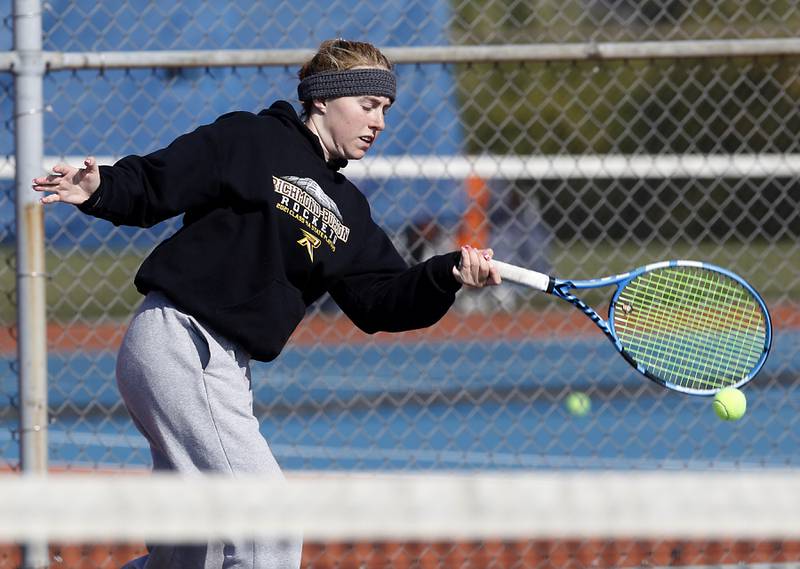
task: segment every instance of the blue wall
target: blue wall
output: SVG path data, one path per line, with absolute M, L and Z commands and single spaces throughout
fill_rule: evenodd
M 276 1 L 206 2 L 191 0 L 156 4 L 138 0 L 107 2 L 63 1 L 51 2 L 43 14 L 44 50 L 62 51 L 315 48 L 322 40 L 337 36 L 368 41 L 380 46 L 448 45 L 449 6 L 447 2 L 368 4 L 355 0 L 337 3 L 333 10 L 327 1 L 306 2 L 301 10 Z M 45 155 L 107 155 L 144 154 L 168 144 L 172 139 L 231 110 L 258 111 L 276 99 L 296 100 L 296 68 L 155 70 L 63 71 L 48 73 L 44 85 L 45 103 L 53 107 L 45 116 Z M 390 114 L 387 130 L 372 153 L 387 155 L 459 153 L 461 136 L 450 70 L 441 66 L 398 65 L 399 97 Z M 394 232 L 416 217 L 440 217 L 454 222 L 463 206 L 460 187 L 450 181 L 360 181 L 361 190 L 370 197 L 376 219 Z M 151 246 L 161 232 L 150 235 L 127 229 L 112 231 L 110 225 L 86 232 L 87 224 L 71 207 L 48 208 L 46 230 L 51 246 L 123 246 L 131 238 L 140 247 Z M 0 113 L 11 118 L 13 86 L 10 74 L 0 74 Z M 0 135 L 0 155 L 14 155 L 13 124 Z M 0 29 L 0 46 L 10 50 L 13 38 L 8 24 Z M 14 214 L 10 200 L 0 200 L 0 221 Z M 13 182 L 0 180 L 0 192 L 13 192 Z M 10 13 L 10 3 L 0 6 L 0 17 Z

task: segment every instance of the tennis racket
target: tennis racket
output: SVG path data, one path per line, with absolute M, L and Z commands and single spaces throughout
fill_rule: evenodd
M 739 276 L 723 268 L 696 261 L 673 260 L 646 265 L 630 272 L 602 278 L 585 280 L 564 280 L 499 261 L 492 261 L 502 278 L 553 295 L 574 305 L 593 321 L 625 359 L 643 375 L 669 389 L 696 395 L 712 395 L 724 387 L 739 387 L 753 379 L 765 363 L 772 341 L 771 321 L 766 304 L 754 288 Z M 616 285 L 606 321 L 572 291 Z

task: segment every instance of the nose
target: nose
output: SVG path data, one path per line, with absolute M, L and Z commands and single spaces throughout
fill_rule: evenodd
M 385 129 L 385 119 L 383 111 L 381 109 L 377 109 L 375 113 L 371 114 L 373 115 L 371 121 L 370 128 L 379 132 Z

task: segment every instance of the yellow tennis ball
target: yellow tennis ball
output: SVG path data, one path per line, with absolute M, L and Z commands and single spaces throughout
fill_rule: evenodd
M 712 405 L 715 412 L 720 419 L 728 421 L 736 421 L 743 417 L 746 411 L 747 402 L 744 393 L 737 388 L 730 387 L 720 390 L 715 396 Z
M 591 400 L 588 394 L 578 391 L 569 394 L 565 400 L 565 406 L 568 412 L 574 416 L 579 417 L 585 416 L 591 409 Z

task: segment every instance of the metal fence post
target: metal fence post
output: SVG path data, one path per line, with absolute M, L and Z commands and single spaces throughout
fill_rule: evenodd
M 44 232 L 42 207 L 31 187 L 31 179 L 41 173 L 43 150 L 43 74 L 41 4 L 38 0 L 14 0 L 14 48 L 19 57 L 19 66 L 14 68 L 16 160 L 17 311 L 20 411 L 20 461 L 23 474 L 42 474 L 47 472 L 47 379 Z M 48 548 L 46 542 L 24 543 L 23 568 L 28 569 L 48 567 Z

